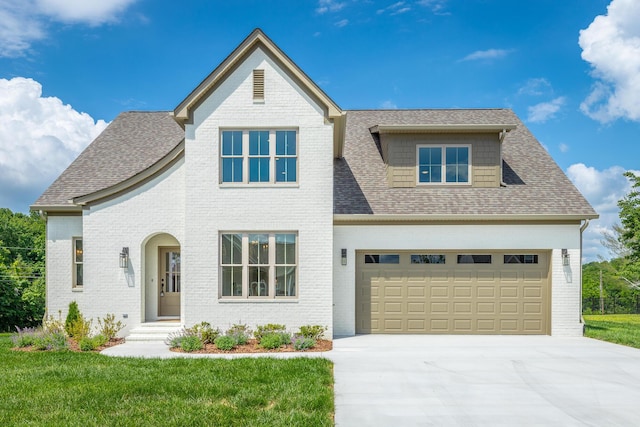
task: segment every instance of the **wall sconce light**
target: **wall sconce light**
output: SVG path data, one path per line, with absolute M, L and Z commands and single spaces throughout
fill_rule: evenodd
M 342 249 L 341 250 L 341 264 L 343 265 L 347 265 L 347 250 L 348 249 L 344 248 Z
M 562 249 L 562 265 L 565 266 L 569 266 L 570 262 L 570 256 L 567 249 Z
M 129 253 L 129 249 L 128 247 L 124 247 L 123 246 L 122 251 L 119 255 L 119 264 L 120 268 L 126 269 L 128 267 Z

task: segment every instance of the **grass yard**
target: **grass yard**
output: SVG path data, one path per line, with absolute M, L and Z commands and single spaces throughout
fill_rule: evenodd
M 585 336 L 610 342 L 637 348 L 640 348 L 640 315 L 630 314 L 618 314 L 614 315 L 583 315 L 586 325 L 585 332 Z
M 332 364 L 328 360 L 316 358 L 301 358 L 281 360 L 268 358 L 246 358 L 233 360 L 211 359 L 182 359 L 156 360 L 108 357 L 98 354 L 65 352 L 57 353 L 11 351 L 10 334 L 0 334 L 0 426 L 52 425 L 185 426 L 333 426 L 333 387 Z

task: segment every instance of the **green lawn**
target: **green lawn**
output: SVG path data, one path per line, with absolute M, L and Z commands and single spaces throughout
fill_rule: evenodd
M 327 359 L 303 358 L 280 360 L 269 358 L 247 358 L 231 360 L 211 359 L 188 359 L 154 360 L 113 358 L 97 354 L 64 352 L 60 353 L 29 353 L 12 351 L 8 333 L 0 336 L 0 425 L 7 426 L 33 425 L 68 426 L 80 425 L 157 426 L 326 426 L 333 425 L 333 387 L 332 364 Z
M 586 325 L 585 332 L 585 336 L 637 348 L 640 348 L 640 315 L 626 314 L 618 314 L 616 315 L 583 315 Z

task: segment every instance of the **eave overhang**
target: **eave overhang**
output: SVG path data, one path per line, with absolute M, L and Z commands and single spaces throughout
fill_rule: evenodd
M 387 134 L 410 134 L 447 133 L 495 133 L 508 132 L 517 128 L 517 124 L 392 124 L 388 125 L 378 125 L 374 126 L 369 129 L 372 133 Z
M 428 215 L 396 214 L 334 214 L 334 225 L 370 224 L 385 223 L 410 223 L 419 224 L 449 222 L 489 222 L 502 223 L 511 222 L 534 223 L 542 222 L 551 223 L 562 223 L 573 222 L 578 223 L 583 220 L 599 218 L 599 214 L 543 214 L 539 215 L 533 214 L 484 214 Z

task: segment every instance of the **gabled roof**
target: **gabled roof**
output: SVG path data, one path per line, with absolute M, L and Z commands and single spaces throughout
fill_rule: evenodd
M 513 112 L 507 109 L 461 110 L 376 110 L 347 112 L 344 158 L 334 160 L 334 212 L 336 222 L 354 220 L 362 221 L 375 220 L 436 220 L 503 219 L 522 220 L 563 219 L 572 220 L 596 218 L 597 214 L 545 150 Z M 494 132 L 503 126 L 509 130 L 503 142 L 503 180 L 507 186 L 492 188 L 419 186 L 412 188 L 389 188 L 385 167 L 372 132 L 385 126 L 389 129 L 399 128 L 403 125 L 419 125 L 427 129 L 432 126 L 444 128 L 491 128 Z
M 105 195 L 105 190 L 122 190 L 122 184 L 127 183 L 132 186 L 144 179 L 156 168 L 163 163 L 163 159 L 170 161 L 177 155 L 184 137 L 184 131 L 175 121 L 169 112 L 127 112 L 119 115 L 71 164 L 38 199 L 30 208 L 37 210 L 58 211 L 81 210 L 79 206 L 71 202 L 72 199 L 99 193 Z

